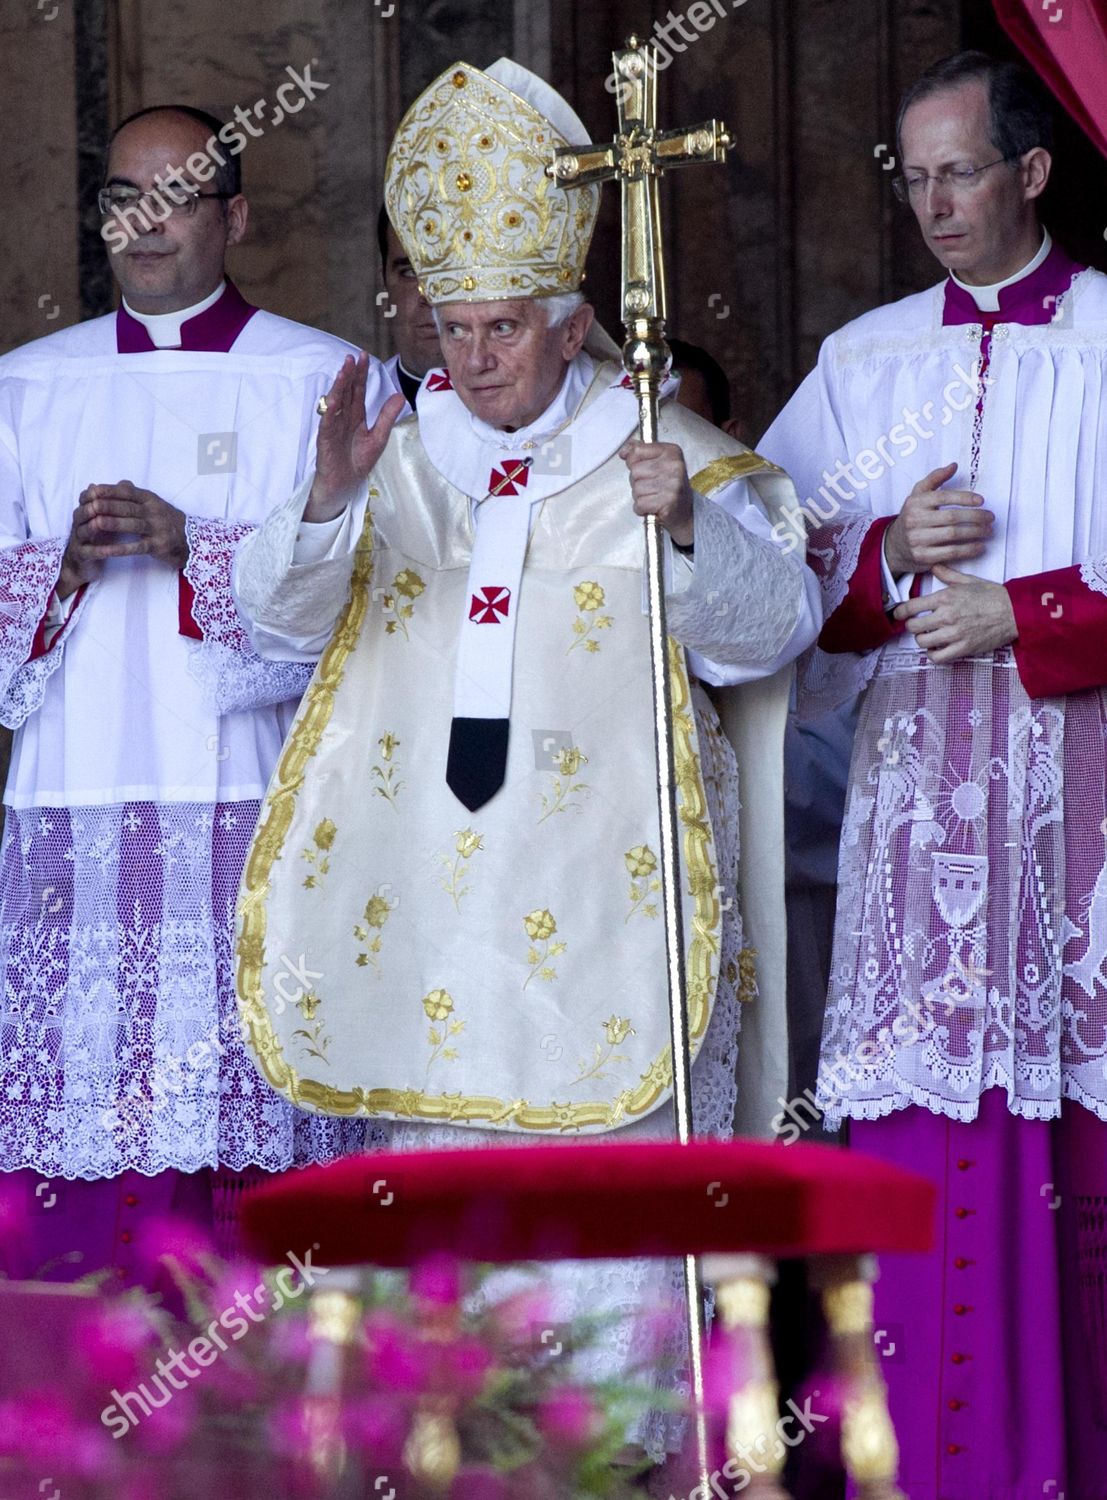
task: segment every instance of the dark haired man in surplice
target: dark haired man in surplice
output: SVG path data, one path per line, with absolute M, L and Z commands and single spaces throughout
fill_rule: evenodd
M 53 1260 L 53 1275 L 79 1276 L 109 1266 L 127 1279 L 137 1268 L 144 1220 L 171 1211 L 212 1222 L 212 1169 L 217 1168 L 217 1208 L 229 1211 L 242 1171 L 330 1158 L 363 1142 L 363 1128 L 297 1113 L 259 1079 L 243 1048 L 233 996 L 230 916 L 258 805 L 306 674 L 295 664 L 262 661 L 250 648 L 228 587 L 234 546 L 311 470 L 319 398 L 349 346 L 326 334 L 251 307 L 225 275 L 224 254 L 243 238 L 248 215 L 236 156 L 246 138 L 201 111 L 173 106 L 140 112 L 113 134 L 99 206 L 123 305 L 117 313 L 56 332 L 0 359 L 0 720 L 16 731 L 8 784 L 0 888 L 0 1168 L 25 1199 L 30 1219 L 20 1240 L 5 1247 L 6 1270 L 26 1276 Z M 366 378 L 369 420 L 392 390 L 374 360 Z

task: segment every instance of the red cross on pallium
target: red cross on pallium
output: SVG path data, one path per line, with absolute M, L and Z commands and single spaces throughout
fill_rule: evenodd
M 501 586 L 487 586 L 478 590 L 471 599 L 469 619 L 477 623 L 499 623 L 508 616 L 510 604 L 510 590 Z
M 442 370 L 431 373 L 427 382 L 427 392 L 451 391 L 453 387 L 448 371 Z
M 495 495 L 511 496 L 516 494 L 527 485 L 529 476 L 529 466 L 524 466 L 522 459 L 509 459 L 504 461 L 502 467 L 492 469 L 489 484 L 489 493 Z

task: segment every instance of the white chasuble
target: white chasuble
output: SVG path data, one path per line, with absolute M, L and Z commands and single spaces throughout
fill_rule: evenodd
M 634 426 L 634 402 L 608 365 L 597 375 L 571 450 L 572 472 L 555 482 L 539 473 L 515 500 L 534 508 L 525 569 L 507 610 L 495 607 L 504 579 L 473 580 L 473 506 L 488 484 L 452 485 L 430 459 L 425 417 L 399 425 L 374 476 L 345 606 L 296 719 L 267 798 L 239 897 L 239 993 L 253 1048 L 265 1077 L 302 1109 L 527 1131 L 607 1131 L 640 1120 L 670 1098 L 672 1079 L 663 925 L 648 625 L 642 598 L 642 533 L 618 450 Z M 690 680 L 683 649 L 670 644 L 692 1053 L 698 1053 L 713 1009 L 724 921 L 738 921 L 734 887 L 723 887 L 703 770 L 734 759 L 703 688 Z M 473 814 L 445 783 L 462 621 L 501 630 L 513 613 L 515 640 L 506 777 L 502 790 Z M 745 541 L 751 596 L 748 655 L 771 671 L 804 609 L 800 570 L 776 549 L 697 498 L 697 513 L 715 511 Z M 699 486 L 710 490 L 767 466 L 679 408 L 664 409 L 692 472 L 716 465 Z M 723 814 L 724 868 L 733 869 L 738 809 Z M 240 607 L 252 589 L 240 576 Z

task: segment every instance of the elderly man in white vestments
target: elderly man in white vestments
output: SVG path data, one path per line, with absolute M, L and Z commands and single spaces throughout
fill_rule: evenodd
M 234 1172 L 328 1159 L 363 1143 L 363 1127 L 298 1113 L 261 1081 L 243 1049 L 230 972 L 234 894 L 259 803 L 306 674 L 301 666 L 263 661 L 248 646 L 229 589 L 232 549 L 312 467 L 317 404 L 348 344 L 250 306 L 224 275 L 224 252 L 242 238 L 248 217 L 236 152 L 245 140 L 202 112 L 174 107 L 141 112 L 115 132 L 100 207 L 123 302 L 118 312 L 37 340 L 0 360 L 0 720 L 16 732 L 8 782 L 0 886 L 3 1003 L 0 1018 L 0 1170 L 0 1191 L 24 1193 L 31 1217 L 20 1244 L 0 1249 L 7 1271 L 24 1275 L 63 1255 L 53 1274 L 81 1275 L 110 1265 L 126 1280 L 136 1270 L 143 1220 L 171 1210 L 211 1222 L 213 1168 Z M 394 389 L 373 361 L 366 380 L 369 418 Z
M 697 1131 L 729 1135 L 733 1123 L 740 992 L 754 982 L 738 907 L 738 767 L 704 684 L 741 684 L 778 673 L 818 631 L 817 584 L 801 562 L 773 544 L 766 510 L 794 494 L 786 476 L 668 399 L 656 447 L 637 441 L 637 401 L 578 287 L 599 201 L 596 187 L 569 196 L 543 173 L 553 145 L 588 138 L 569 106 L 535 76 L 504 59 L 483 73 L 460 62 L 429 86 L 401 123 L 388 160 L 386 204 L 441 326 L 446 365 L 423 379 L 415 418 L 399 422 L 383 452 L 361 417 L 364 367 L 348 362 L 327 398 L 315 475 L 238 552 L 235 593 L 262 655 L 323 657 L 286 746 L 252 850 L 240 900 L 240 998 L 264 1074 L 302 1107 L 384 1119 L 394 1148 L 672 1133 L 669 1029 L 658 871 L 658 823 L 641 516 L 653 512 L 668 534 L 672 584 L 669 606 Z M 645 1262 L 565 1275 L 566 1309 L 635 1307 L 654 1275 Z M 770 759 L 781 742 L 787 671 L 762 727 Z M 658 1426 L 638 1436 L 660 1458 L 666 1439 Z M 308 976 L 296 991 L 283 973 L 291 956 Z M 782 876 L 769 865 L 753 871 L 766 887 Z
M 817 1097 L 832 1127 L 849 1118 L 852 1144 L 931 1176 L 940 1191 L 937 1247 L 929 1257 L 888 1257 L 877 1290 L 877 1319 L 897 1348 L 884 1367 L 902 1450 L 901 1481 L 913 1500 L 1010 1500 L 1061 1492 L 1091 1500 L 1107 1495 L 1107 979 L 1107 441 L 1107 277 L 1077 264 L 1044 232 L 1036 210 L 1051 167 L 1049 106 L 1024 70 L 974 52 L 938 63 L 907 93 L 899 119 L 900 188 L 947 277 L 932 289 L 867 314 L 827 339 L 814 370 L 764 438 L 765 453 L 790 468 L 821 524 L 808 551 L 825 582 L 828 618 L 809 680 L 816 690 L 864 691 L 843 829 L 836 931 Z

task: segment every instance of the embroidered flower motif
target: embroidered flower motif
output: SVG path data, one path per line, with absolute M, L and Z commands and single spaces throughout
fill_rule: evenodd
M 374 895 L 367 903 L 364 914 L 368 925 L 379 930 L 383 927 L 392 909 L 389 903 L 382 896 Z
M 305 848 L 301 853 L 301 857 L 309 866 L 313 867 L 313 873 L 308 874 L 303 881 L 304 888 L 309 889 L 318 888 L 330 868 L 328 854 L 334 843 L 337 832 L 337 826 L 330 818 L 324 818 L 317 826 L 313 835 L 314 848 Z
M 549 910 L 543 909 L 528 914 L 524 919 L 525 928 L 529 937 L 536 941 L 545 940 L 552 936 L 557 931 L 556 922 Z
M 538 819 L 539 825 L 555 813 L 574 808 L 579 810 L 579 803 L 569 800 L 578 795 L 588 796 L 591 790 L 586 783 L 572 781 L 580 768 L 588 763 L 588 759 L 578 747 L 562 747 L 553 758 L 558 771 L 552 777 L 548 795 L 540 792 L 542 811 Z
M 627 1036 L 635 1032 L 629 1020 L 613 1016 L 606 1021 L 602 1023 L 607 1040 L 612 1046 L 618 1046 L 625 1040 Z
M 395 752 L 402 742 L 391 731 L 387 731 L 377 741 L 384 764 L 375 764 L 370 770 L 370 781 L 376 783 L 372 789 L 382 796 L 395 807 L 397 796 L 405 784 L 399 777 L 399 766 L 392 763 Z
M 649 846 L 642 844 L 626 851 L 624 855 L 625 866 L 632 879 L 629 890 L 630 908 L 625 919 L 626 923 L 639 911 L 652 920 L 658 917 L 657 903 L 648 899 L 661 891 L 661 881 L 656 875 L 658 865 L 656 856 Z
M 561 775 L 567 777 L 572 777 L 587 760 L 577 747 L 564 747 L 557 752 L 555 757 L 558 770 Z
M 568 648 L 567 652 L 582 644 L 588 652 L 594 653 L 600 650 L 600 642 L 593 637 L 593 631 L 607 629 L 614 623 L 611 615 L 601 615 L 597 613 L 605 604 L 605 591 L 599 583 L 594 581 L 584 581 L 574 587 L 574 597 L 579 613 L 572 626 L 575 638 Z
M 444 989 L 435 989 L 428 993 L 422 1001 L 423 1007 L 429 1019 L 433 1022 L 445 1021 L 454 1009 L 454 1002 L 450 994 Z
M 592 1079 L 599 1081 L 606 1079 L 608 1067 L 625 1064 L 627 1058 L 615 1050 L 629 1037 L 636 1034 L 630 1020 L 613 1015 L 601 1024 L 606 1042 L 595 1042 L 592 1061 L 580 1060 L 578 1075 L 571 1080 L 571 1086 Z
M 414 602 L 426 589 L 425 581 L 413 569 L 405 568 L 396 574 L 390 590 L 381 594 L 381 605 L 385 620 L 385 633 L 391 635 L 399 631 L 409 639 L 407 624 L 414 614 Z
M 460 901 L 471 889 L 465 883 L 465 862 L 470 860 L 483 849 L 483 837 L 470 828 L 455 832 L 455 855 L 441 854 L 438 859 L 448 873 L 440 880 L 441 887 L 453 900 L 456 908 L 460 911 Z
M 523 918 L 525 930 L 532 944 L 527 953 L 527 961 L 530 966 L 530 971 L 523 985 L 524 991 L 535 976 L 545 982 L 551 982 L 557 978 L 556 970 L 549 961 L 564 952 L 567 945 L 563 940 L 554 944 L 550 941 L 558 931 L 556 921 L 549 909 L 536 909 Z
M 450 1061 L 456 1060 L 459 1054 L 456 1048 L 447 1044 L 451 1038 L 457 1036 L 464 1030 L 465 1021 L 451 1018 L 455 1008 L 452 996 L 444 989 L 434 989 L 425 996 L 422 1003 L 425 1012 L 432 1024 L 427 1032 L 427 1040 L 431 1050 L 427 1065 L 428 1070 L 434 1062 L 440 1059 Z
M 296 1007 L 301 1013 L 306 1021 L 310 1022 L 314 1020 L 321 998 L 313 992 L 305 992 L 296 1003 Z
M 292 1035 L 303 1039 L 305 1053 L 329 1065 L 327 1050 L 331 1039 L 325 1033 L 323 1017 L 316 1015 L 321 1003 L 319 996 L 313 992 L 305 992 L 295 1003 L 297 1008 L 303 1016 L 306 1026 L 294 1030 Z
M 642 844 L 627 851 L 624 857 L 627 868 L 632 877 L 639 878 L 652 874 L 657 868 L 657 860 L 649 846 Z
M 379 970 L 379 957 L 383 944 L 383 929 L 396 903 L 391 903 L 377 892 L 370 897 L 364 909 L 364 921 L 354 925 L 353 934 L 367 946 L 356 955 L 356 962 L 359 967 L 370 965 Z M 370 929 L 374 929 L 377 935 L 370 940 Z
M 406 598 L 413 600 L 421 595 L 425 590 L 426 585 L 419 575 L 410 569 L 404 569 L 394 577 L 393 587 L 397 593 Z

